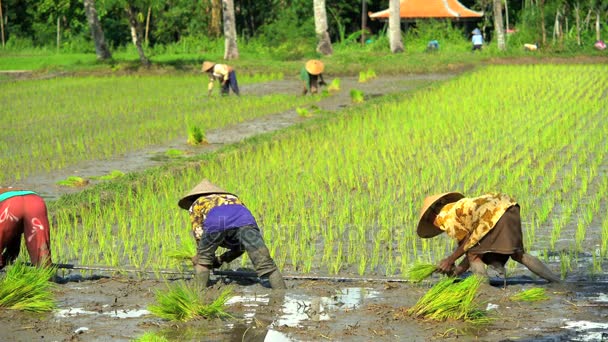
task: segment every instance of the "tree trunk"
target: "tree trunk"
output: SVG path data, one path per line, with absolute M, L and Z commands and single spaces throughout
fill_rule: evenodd
M 510 26 L 509 23 L 509 15 L 508 4 L 508 0 L 504 0 L 505 18 L 506 23 L 505 27 L 508 32 Z
M 367 10 L 367 2 L 366 0 L 362 0 L 361 21 L 361 45 L 365 45 L 366 36 L 365 38 L 367 23 L 367 15 L 368 17 Z
M 96 51 L 97 59 L 100 60 L 107 60 L 112 58 L 112 56 L 105 41 L 104 34 L 100 23 L 98 17 L 95 5 L 95 0 L 84 0 L 84 6 L 87 19 L 91 32 L 92 38 L 94 42 Z
M 138 23 L 135 11 L 131 4 L 127 2 L 126 6 L 126 10 L 128 17 L 129 24 L 131 29 L 131 34 L 133 42 L 137 49 L 141 64 L 147 67 L 150 65 L 150 61 L 145 55 L 142 45 L 140 31 L 141 31 L 139 23 Z
M 502 13 L 502 0 L 494 0 L 493 2 L 494 22 L 495 34 L 497 41 L 498 49 L 503 52 L 506 48 L 505 39 L 504 25 Z
M 147 14 L 145 32 L 144 41 L 147 46 L 148 43 L 149 32 L 149 28 L 151 13 L 151 5 L 150 7 L 149 5 Z
M 540 11 L 540 21 L 541 27 L 542 41 L 542 45 L 546 47 L 547 40 L 546 29 L 544 8 L 545 0 L 539 0 L 538 4 Z
M 600 12 L 598 9 L 596 12 L 596 13 L 595 32 L 596 30 L 596 40 L 600 40 L 601 38 L 600 21 Z
M 390 49 L 392 53 L 399 53 L 404 51 L 404 49 L 401 34 L 401 29 L 400 22 L 401 24 L 400 15 L 400 0 L 390 0 L 389 5 L 389 37 Z
M 224 26 L 225 46 L 225 50 L 224 59 L 226 60 L 239 59 L 239 54 L 237 44 L 236 27 L 234 9 L 234 5 L 233 0 L 222 0 L 223 10 L 223 22 Z
M 327 23 L 327 18 L 326 11 L 325 0 L 313 0 L 315 30 L 318 41 L 318 43 L 316 51 L 324 55 L 330 55 L 333 53 L 333 49 L 329 35 L 327 31 L 328 26 Z
M 56 39 L 56 47 L 58 51 L 60 49 L 61 41 L 61 28 L 60 19 L 60 15 L 57 15 L 57 20 Z
M 4 25 L 4 19 L 2 9 L 2 5 L 1 0 L 0 1 L 0 26 L 2 46 L 3 47 L 5 46 L 5 42 Z
M 221 11 L 222 5 L 221 0 L 210 0 L 211 4 L 211 20 L 209 28 L 209 32 L 210 36 L 216 38 L 220 37 L 221 27 Z
M 580 17 L 580 3 L 577 2 L 575 5 L 574 9 L 575 13 L 576 31 L 577 45 L 581 46 L 581 36 Z

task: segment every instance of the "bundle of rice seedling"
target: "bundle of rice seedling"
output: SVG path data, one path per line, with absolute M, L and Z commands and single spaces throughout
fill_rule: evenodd
M 427 263 L 416 263 L 408 269 L 407 268 L 406 274 L 406 278 L 413 282 L 419 282 L 429 277 L 432 273 L 436 271 L 436 265 Z
M 442 321 L 448 319 L 463 320 L 470 323 L 479 324 L 487 323 L 489 319 L 484 311 L 478 309 L 474 301 L 477 290 L 480 284 L 484 281 L 483 277 L 473 275 L 461 281 L 457 278 L 448 277 L 441 280 L 434 286 L 412 307 L 407 311 L 410 315 L 427 319 Z
M 157 303 L 148 307 L 149 311 L 158 317 L 172 321 L 181 321 L 183 322 L 198 318 L 218 318 L 231 317 L 231 315 L 224 311 L 225 304 L 231 292 L 230 288 L 225 289 L 215 300 L 207 304 L 205 297 L 198 287 L 189 285 L 183 281 L 169 287 L 168 292 L 156 291 L 156 299 Z
M 350 94 L 351 99 L 353 103 L 360 103 L 364 102 L 364 93 L 360 90 L 355 89 L 351 89 Z
M 20 262 L 18 262 L 8 267 L 6 274 L 0 280 L 0 307 L 11 309 L 35 312 L 43 312 L 50 311 L 56 307 L 54 296 L 51 290 L 53 285 L 49 280 L 53 276 L 56 271 L 54 268 L 42 267 L 30 267 Z
M 544 288 L 533 288 L 526 290 L 524 290 L 508 298 L 513 301 L 529 301 L 527 302 L 546 300 L 550 298 L 547 296 Z
M 179 248 L 172 250 L 167 251 L 165 254 L 168 257 L 174 259 L 179 262 L 184 261 L 191 261 L 192 257 L 196 254 L 196 245 L 192 242 L 184 242 Z
M 340 78 L 333 78 L 327 89 L 330 92 L 336 92 L 340 90 L 341 81 Z
M 143 335 L 131 341 L 136 342 L 169 342 L 169 340 L 163 336 L 160 336 L 156 334 L 151 332 L 148 332 Z

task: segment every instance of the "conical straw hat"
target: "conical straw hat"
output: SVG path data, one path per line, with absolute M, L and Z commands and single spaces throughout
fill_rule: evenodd
M 324 69 L 324 64 L 319 60 L 314 60 L 314 59 L 306 62 L 305 67 L 306 71 L 311 74 L 314 75 L 318 75 L 322 73 Z
M 202 67 L 202 72 L 206 72 L 212 68 L 215 64 L 215 63 L 207 61 L 204 61 Z
M 212 184 L 209 180 L 205 179 L 194 187 L 189 193 L 179 200 L 178 204 L 182 209 L 188 210 L 192 204 L 196 199 L 202 195 L 213 194 L 230 194 L 236 196 L 236 195 L 224 190 L 217 186 Z
M 420 212 L 419 221 L 417 228 L 417 234 L 423 238 L 430 238 L 442 233 L 443 231 L 434 225 L 429 216 L 429 212 L 437 206 L 442 207 L 447 204 L 452 203 L 464 198 L 463 194 L 456 192 L 447 192 L 449 193 L 436 194 L 425 198 Z

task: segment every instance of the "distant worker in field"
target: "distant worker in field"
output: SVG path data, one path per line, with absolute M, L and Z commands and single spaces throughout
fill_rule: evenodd
M 538 49 L 538 43 L 533 44 L 527 43 L 525 44 L 524 45 L 524 50 L 527 51 L 537 51 Z
M 232 67 L 225 64 L 217 64 L 209 61 L 205 61 L 202 66 L 202 72 L 209 74 L 208 95 L 211 95 L 216 80 L 220 82 L 221 86 L 221 95 L 228 95 L 231 88 L 236 95 L 240 95 L 238 84 L 235 71 Z
M 303 95 L 305 95 L 309 92 L 312 94 L 316 94 L 321 86 L 327 85 L 326 84 L 323 78 L 324 65 L 321 61 L 312 59 L 306 62 L 305 66 L 301 69 L 300 73 L 300 77 L 304 84 L 303 87 Z
M 460 275 L 470 268 L 473 273 L 487 277 L 486 264 L 497 270 L 504 278 L 505 272 L 504 266 L 510 258 L 522 264 L 535 274 L 551 282 L 560 282 L 560 278 L 537 258 L 525 252 L 522 240 L 522 234 L 520 214 L 520 208 L 517 202 L 509 196 L 498 193 L 490 193 L 478 197 L 468 198 L 457 192 L 451 192 L 426 197 L 423 203 L 417 228 L 417 234 L 423 238 L 431 238 L 444 232 L 459 243 L 454 252 L 438 264 L 437 270 L 442 273 L 454 275 Z M 455 261 L 464 255 L 466 255 L 456 268 Z
M 594 48 L 601 51 L 606 49 L 606 43 L 602 40 L 597 40 L 594 44 Z
M 242 255 L 246 251 L 259 277 L 268 279 L 272 289 L 286 289 L 285 283 L 263 240 L 261 232 L 252 214 L 236 195 L 224 190 L 205 179 L 178 201 L 179 207 L 189 211 L 194 237 L 197 243 L 197 253 L 192 259 L 195 271 L 195 279 L 204 286 L 208 284 L 211 269 L 218 268 L 224 263 L 228 263 Z M 218 247 L 228 248 L 226 252 L 219 256 L 215 255 Z
M 46 204 L 42 198 L 37 193 L 27 190 L 22 190 L 8 187 L 0 187 L 0 270 L 8 264 L 13 262 L 18 256 L 20 252 L 21 242 L 21 236 L 25 237 L 25 244 L 29 253 L 31 263 L 37 266 L 51 266 L 50 235 Z
M 472 44 L 472 51 L 479 50 L 481 51 L 483 46 L 483 37 L 480 30 L 476 27 L 472 32 L 472 40 L 471 38 Z

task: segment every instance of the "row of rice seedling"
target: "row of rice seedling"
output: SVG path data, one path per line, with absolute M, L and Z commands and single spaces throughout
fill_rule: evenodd
M 207 130 L 240 122 L 271 113 L 276 113 L 317 101 L 316 97 L 298 97 L 286 94 L 277 94 L 269 96 L 206 97 L 206 78 L 199 76 L 142 76 L 138 77 L 109 77 L 63 78 L 4 83 L 0 87 L 0 100 L 3 105 L 3 113 L 0 117 L 0 126 L 8 128 L 0 131 L 0 183 L 8 183 L 26 177 L 34 172 L 60 169 L 84 160 L 95 160 L 112 157 L 119 154 L 183 138 L 185 144 L 189 127 L 194 126 Z
M 548 250 L 560 245 L 575 259 L 577 249 L 598 245 L 605 256 L 606 233 L 601 233 L 602 220 L 594 218 L 607 205 L 598 192 L 606 187 L 601 170 L 606 167 L 606 145 L 593 142 L 605 141 L 608 125 L 603 119 L 608 102 L 603 92 L 608 85 L 598 65 L 491 66 L 396 101 L 362 105 L 330 120 L 322 127 L 297 129 L 276 139 L 270 139 L 221 154 L 196 166 L 165 175 L 143 176 L 130 192 L 111 203 L 102 203 L 93 194 L 79 212 L 56 211 L 56 242 L 70 240 L 70 245 L 59 247 L 61 257 L 85 263 L 133 264 L 144 267 L 165 267 L 170 265 L 169 254 L 190 239 L 187 214 L 177 209 L 176 202 L 181 195 L 204 177 L 240 195 L 257 217 L 271 251 L 280 267 L 288 270 L 396 274 L 403 274 L 413 261 L 435 263 L 454 247 L 444 235 L 433 239 L 419 239 L 414 232 L 422 199 L 429 194 L 453 190 L 470 195 L 499 191 L 515 196 L 522 208 L 526 248 L 546 258 Z M 574 239 L 579 217 L 593 216 L 580 222 L 587 232 Z M 557 222 L 560 230 L 551 245 L 552 232 Z M 586 214 L 587 206 L 593 202 L 591 214 Z

